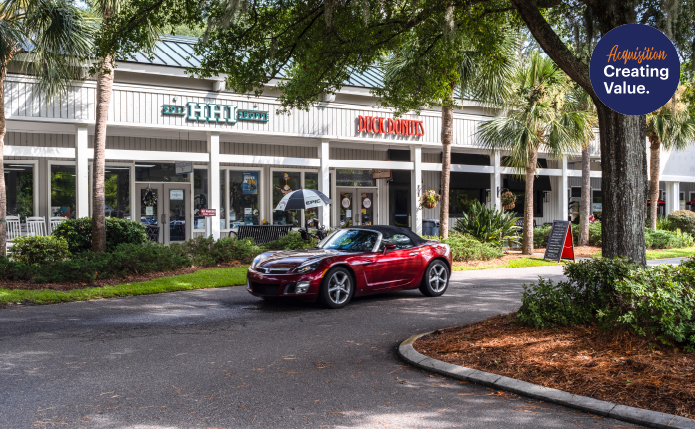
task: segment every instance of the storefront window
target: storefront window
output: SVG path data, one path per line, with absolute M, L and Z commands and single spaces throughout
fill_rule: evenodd
M 476 202 L 481 202 L 481 189 L 450 189 L 449 195 L 449 212 L 451 216 L 467 214 L 469 211 L 471 206 Z
M 273 198 L 272 203 L 274 209 L 286 194 L 301 188 L 301 172 L 283 172 L 275 171 L 272 176 L 273 184 Z M 301 214 L 301 210 L 289 210 L 287 211 L 273 211 L 273 224 L 300 226 Z
M 593 193 L 592 212 L 598 212 L 598 213 L 602 212 L 602 191 L 600 190 L 594 190 Z
M 318 173 L 306 172 L 304 179 L 304 189 L 311 189 L 318 190 Z M 319 208 L 310 208 L 305 211 L 305 218 L 306 222 L 310 222 L 314 219 L 318 219 L 319 215 Z M 331 206 L 326 206 L 327 208 Z
M 208 208 L 208 169 L 194 169 L 194 229 L 205 229 L 205 217 L 201 216 L 199 211 L 202 209 Z
M 189 174 L 176 175 L 175 163 L 136 163 L 136 181 L 141 182 L 189 182 Z
M 259 171 L 245 171 L 247 172 L 229 170 L 230 182 L 230 204 L 229 215 L 231 228 L 235 228 L 241 225 L 259 225 L 259 195 L 258 191 L 261 185 L 259 179 Z
M 367 187 L 376 186 L 376 180 L 372 178 L 372 170 L 337 169 L 336 173 L 337 175 L 336 186 L 352 186 Z
M 51 199 L 50 216 L 61 216 L 71 218 L 75 218 L 76 214 L 75 203 L 76 205 L 76 188 L 75 165 L 51 165 Z
M 5 183 L 7 215 L 24 217 L 33 215 L 33 207 L 34 201 L 33 194 L 34 190 L 33 173 L 33 166 L 22 164 L 4 164 L 4 175 Z
M 105 169 L 105 217 L 130 218 L 130 167 L 124 166 L 118 166 L 114 167 L 106 166 Z
M 220 229 L 228 229 L 227 222 L 225 199 L 227 184 L 226 174 L 227 170 L 221 170 L 220 173 Z M 230 215 L 230 219 L 232 218 Z

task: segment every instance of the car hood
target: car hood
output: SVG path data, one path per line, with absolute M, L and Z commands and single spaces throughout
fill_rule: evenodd
M 343 254 L 343 252 L 332 250 L 318 249 L 304 249 L 285 251 L 280 251 L 270 254 L 262 259 L 258 266 L 258 267 L 269 268 L 294 268 L 307 262 L 318 260 Z

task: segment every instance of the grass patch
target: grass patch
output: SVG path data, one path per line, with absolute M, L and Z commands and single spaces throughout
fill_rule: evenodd
M 504 263 L 493 264 L 473 267 L 467 267 L 461 266 L 452 268 L 455 271 L 476 270 L 498 268 L 522 268 L 531 267 L 554 266 L 559 266 L 558 262 L 536 258 L 520 258 L 518 259 L 514 259 Z
M 246 284 L 247 267 L 239 267 L 237 268 L 221 268 L 200 270 L 193 273 L 176 276 L 158 278 L 144 282 L 119 284 L 114 286 L 92 287 L 67 291 L 58 291 L 49 289 L 33 290 L 9 289 L 0 289 L 0 305 L 15 303 L 47 304 L 64 302 L 150 294 L 178 291 L 211 288 Z
M 695 247 L 687 247 L 689 248 L 674 249 L 652 250 L 646 250 L 646 259 L 649 260 L 665 259 L 669 258 L 686 257 L 695 256 Z M 602 252 L 597 252 L 591 255 L 592 258 L 602 258 Z

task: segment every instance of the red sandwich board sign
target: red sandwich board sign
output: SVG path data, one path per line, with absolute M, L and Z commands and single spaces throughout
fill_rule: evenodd
M 554 220 L 552 226 L 545 251 L 544 258 L 545 259 L 557 260 L 558 262 L 562 259 L 570 259 L 575 260 L 573 244 L 573 239 L 571 231 L 571 225 L 569 221 L 564 221 Z
M 216 209 L 208 209 L 202 208 L 204 209 L 200 209 L 200 216 L 205 217 L 214 217 L 216 214 Z

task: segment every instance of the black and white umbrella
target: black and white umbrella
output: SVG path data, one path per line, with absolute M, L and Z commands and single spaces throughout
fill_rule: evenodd
M 278 204 L 275 210 L 294 210 L 325 206 L 331 204 L 332 200 L 322 193 L 317 190 L 305 189 L 301 189 L 290 192 L 284 196 Z

